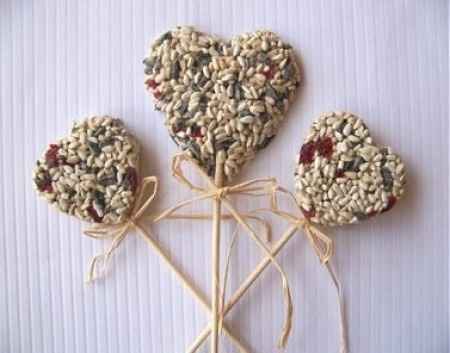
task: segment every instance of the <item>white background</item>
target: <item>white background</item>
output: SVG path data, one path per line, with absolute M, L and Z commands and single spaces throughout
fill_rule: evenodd
M 309 125 L 322 110 L 351 110 L 364 118 L 378 142 L 391 145 L 404 159 L 408 170 L 408 194 L 391 212 L 361 225 L 330 230 L 338 246 L 335 261 L 345 288 L 352 353 L 441 353 L 449 351 L 448 277 L 448 3 L 436 0 L 348 1 L 124 1 L 0 1 L 0 353 L 120 352 L 181 353 L 207 322 L 207 314 L 181 286 L 160 259 L 138 238 L 131 234 L 116 255 L 108 277 L 93 286 L 84 286 L 83 279 L 89 258 L 107 245 L 83 236 L 81 222 L 58 213 L 34 194 L 31 179 L 32 166 L 50 141 L 66 133 L 72 121 L 91 113 L 107 113 L 122 117 L 144 146 L 149 173 L 162 177 L 162 188 L 154 207 L 160 209 L 191 195 L 169 178 L 169 159 L 177 150 L 166 132 L 159 112 L 155 112 L 144 89 L 142 60 L 152 39 L 178 24 L 190 24 L 228 38 L 243 31 L 271 28 L 292 44 L 302 61 L 305 83 L 276 140 L 245 168 L 239 180 L 271 174 L 292 191 L 295 156 Z M 290 278 L 295 302 L 295 323 L 287 352 L 337 352 L 338 329 L 335 296 L 330 281 L 305 239 L 298 236 L 279 257 Z M 254 352 L 274 352 L 283 317 L 278 276 L 272 271 L 264 276 L 232 313 L 231 323 Z M 153 229 L 176 262 L 182 265 L 205 291 L 209 291 L 209 223 L 173 222 Z M 242 236 L 231 263 L 231 286 L 235 288 L 261 256 L 259 250 Z M 235 352 L 225 341 L 222 352 Z M 224 230 L 225 243 L 229 241 L 229 227 Z M 245 200 L 237 205 L 243 209 L 250 205 Z

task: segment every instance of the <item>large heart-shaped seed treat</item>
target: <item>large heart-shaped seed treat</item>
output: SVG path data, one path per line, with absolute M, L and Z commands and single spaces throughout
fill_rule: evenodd
M 149 56 L 144 60 L 147 87 L 156 101 L 155 108 L 166 113 L 165 123 L 173 140 L 183 149 L 187 151 L 212 176 L 215 170 L 215 157 L 220 150 L 225 151 L 225 162 L 224 171 L 227 179 L 232 179 L 246 162 L 254 158 L 255 152 L 267 146 L 276 133 L 300 82 L 300 74 L 291 46 L 282 42 L 276 34 L 266 31 L 261 31 L 240 35 L 228 43 L 210 35 L 199 32 L 190 27 L 178 27 L 161 36 L 152 46 Z
M 298 201 L 305 217 L 316 223 L 332 226 L 355 223 L 391 209 L 404 192 L 405 180 L 405 174 L 404 165 L 398 156 L 393 153 L 390 147 L 378 147 L 373 141 L 368 129 L 361 119 L 350 113 L 340 112 L 325 113 L 313 123 L 311 130 L 301 148 L 295 175 L 295 184 Z
M 33 176 L 34 183 L 39 194 L 44 197 L 61 211 L 75 216 L 84 221 L 108 224 L 114 224 L 123 222 L 131 210 L 133 204 L 138 182 L 139 147 L 135 139 L 127 132 L 121 120 L 112 118 L 108 116 L 96 116 L 74 124 L 69 136 L 49 145 L 42 158 L 38 160 Z

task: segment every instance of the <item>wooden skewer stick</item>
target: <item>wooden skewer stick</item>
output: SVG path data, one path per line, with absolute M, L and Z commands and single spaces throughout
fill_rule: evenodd
M 184 285 L 191 293 L 204 307 L 207 311 L 211 312 L 211 308 L 207 300 L 197 287 L 193 285 L 191 281 L 172 261 L 169 256 L 158 244 L 145 229 L 143 229 L 140 225 L 136 224 L 136 227 L 140 236 L 146 241 L 149 246 L 155 250 L 158 254 L 171 269 L 179 279 Z M 223 327 L 224 331 L 238 348 L 241 353 L 248 353 L 247 349 L 245 348 L 237 337 L 237 336 L 232 333 L 228 327 L 224 325 Z
M 270 264 L 271 260 L 269 257 L 265 257 L 258 265 L 255 269 L 247 278 L 233 295 L 229 301 L 224 308 L 223 313 L 224 318 L 226 315 L 240 299 L 245 293 L 252 285 L 259 276 L 267 267 Z M 278 241 L 271 252 L 272 256 L 276 256 L 282 249 L 285 245 L 292 237 L 298 229 L 297 225 L 292 225 L 294 226 L 289 227 L 283 235 Z M 212 329 L 211 325 L 208 325 L 200 334 L 194 342 L 188 349 L 188 353 L 193 353 L 197 351 L 202 344 L 208 337 Z
M 219 339 L 220 291 L 220 237 L 221 215 L 221 202 L 220 197 L 216 197 L 213 201 L 212 241 L 212 313 L 211 317 L 212 321 L 212 335 L 210 349 L 210 353 L 218 353 Z M 219 151 L 216 157 L 215 179 L 214 182 L 217 188 L 223 187 L 224 171 L 224 151 Z

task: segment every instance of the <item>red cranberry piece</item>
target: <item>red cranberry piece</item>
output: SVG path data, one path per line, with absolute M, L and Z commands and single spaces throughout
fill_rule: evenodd
M 395 204 L 397 200 L 392 194 L 388 199 L 388 201 L 387 206 L 380 212 L 382 213 L 386 212 L 392 209 Z
M 162 95 L 160 91 L 156 90 L 153 92 L 153 94 L 154 98 L 159 100 L 160 99 Z
M 58 156 L 57 156 L 59 148 L 59 146 L 54 144 L 51 144 L 45 155 L 45 160 L 49 168 L 50 167 L 51 168 L 56 167 L 59 163 Z
M 272 65 L 270 65 L 270 67 L 268 71 L 264 71 L 263 73 L 265 76 L 267 80 L 271 80 L 274 76 L 276 72 L 276 67 Z
M 195 138 L 202 137 L 203 137 L 202 133 L 201 132 L 201 128 L 197 126 L 196 127 L 192 127 L 191 130 L 190 136 Z
M 149 88 L 155 89 L 158 85 L 155 80 L 151 79 L 150 79 L 145 82 Z
M 378 213 L 376 211 L 372 211 L 366 215 L 370 218 L 376 215 Z
M 129 167 L 126 169 L 126 173 L 124 177 L 125 184 L 133 194 L 136 192 L 138 184 L 138 177 L 136 169 L 131 167 Z
M 341 178 L 345 176 L 344 171 L 345 170 L 339 169 L 337 171 L 336 169 L 335 177 L 337 178 Z
M 301 210 L 302 212 L 305 217 L 305 218 L 309 219 L 315 216 L 315 209 L 313 208 L 312 207 L 310 211 L 304 210 L 306 209 L 301 208 Z
M 326 137 L 318 141 L 317 145 L 317 149 L 320 155 L 324 157 L 330 159 L 333 151 L 333 142 L 331 138 L 330 137 Z
M 314 159 L 314 154 L 316 150 L 316 146 L 315 142 L 312 141 L 305 144 L 301 147 L 299 162 L 299 163 L 308 164 L 312 163 Z
M 94 207 L 93 206 L 89 206 L 87 209 L 87 211 L 89 215 L 94 221 L 96 223 L 101 223 L 102 221 L 102 217 L 99 216 L 96 211 Z
M 51 178 L 49 174 L 47 173 L 46 173 L 43 179 L 40 179 L 36 180 L 36 185 L 39 191 L 44 192 L 52 193 L 53 191 L 52 185 L 51 182 Z
M 41 191 L 51 193 L 53 193 L 53 188 L 51 182 L 49 181 L 50 182 L 46 182 L 43 186 Z

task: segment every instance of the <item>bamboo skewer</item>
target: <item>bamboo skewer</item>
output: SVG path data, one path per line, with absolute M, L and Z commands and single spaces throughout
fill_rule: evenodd
M 210 353 L 218 353 L 219 339 L 220 292 L 220 237 L 221 215 L 221 201 L 220 197 L 216 197 L 213 201 L 212 241 L 212 248 L 211 246 L 212 254 L 212 313 L 211 317 L 212 321 L 212 335 L 210 349 Z M 215 178 L 214 182 L 217 188 L 221 188 L 223 186 L 224 166 L 224 151 L 219 151 L 216 157 L 216 161 Z
M 199 302 L 203 305 L 205 309 L 211 312 L 211 308 L 207 300 L 201 292 L 192 284 L 190 279 L 184 274 L 178 268 L 172 261 L 168 255 L 158 244 L 140 225 L 136 224 L 136 228 L 140 236 L 146 241 L 148 245 L 156 251 L 184 285 Z M 225 324 L 223 327 L 224 331 L 238 348 L 241 353 L 249 353 L 239 340 L 229 329 Z
M 259 276 L 267 267 L 270 264 L 271 260 L 269 257 L 265 257 L 258 265 L 255 269 L 247 278 L 233 295 L 229 301 L 225 306 L 223 312 L 224 318 L 226 315 L 241 298 L 245 293 L 252 285 Z M 287 242 L 291 239 L 298 229 L 296 225 L 290 227 L 278 241 L 273 248 L 271 252 L 272 256 L 276 256 L 280 252 Z M 212 325 L 210 324 L 203 330 L 194 342 L 188 349 L 188 353 L 192 353 L 196 352 L 201 345 L 208 337 L 212 330 Z

